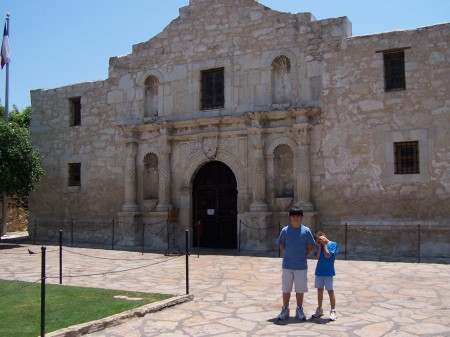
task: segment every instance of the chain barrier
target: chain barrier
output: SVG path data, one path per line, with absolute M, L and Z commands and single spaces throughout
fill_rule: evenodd
M 94 273 L 86 274 L 68 275 L 64 275 L 64 278 L 75 278 L 84 277 L 99 276 L 111 274 L 115 274 L 130 271 L 142 269 L 146 268 L 166 262 L 170 261 L 179 257 L 180 256 L 175 256 L 162 261 L 158 261 L 154 263 L 149 264 L 142 266 L 135 267 L 114 271 L 109 271 Z M 48 279 L 54 279 L 59 278 L 59 276 L 47 276 Z
M 155 236 L 159 236 L 164 230 L 166 227 L 168 223 L 167 219 L 162 221 L 154 223 L 145 223 L 143 224 L 145 231 Z M 154 232 L 147 228 L 147 226 L 153 226 L 161 224 L 161 223 L 165 223 L 164 224 L 160 230 L 156 232 Z
M 116 274 L 130 271 L 142 269 L 157 265 L 164 263 L 169 262 L 180 257 L 181 256 L 172 256 L 168 257 L 164 256 L 153 261 L 152 263 L 140 266 L 123 269 L 119 270 L 98 272 L 94 273 L 81 274 L 71 275 L 64 275 L 64 278 L 80 278 L 85 277 L 100 276 L 112 274 Z M 0 298 L 14 293 L 20 291 L 25 288 L 29 287 L 36 283 L 40 282 L 44 279 L 40 278 L 33 282 L 23 281 L 16 279 L 12 281 L 21 282 L 27 282 L 27 284 L 17 289 L 4 293 L 0 294 Z M 77 253 L 69 250 L 65 250 L 66 252 L 95 259 L 107 259 L 102 257 L 87 255 L 88 254 Z M 50 276 L 45 276 L 45 279 L 57 279 L 61 276 Z M 16 272 L 13 274 L 29 274 L 29 272 Z M 118 261 L 123 260 L 130 261 L 130 259 L 113 259 L 109 259 Z M 144 261 L 148 259 L 131 259 L 135 261 Z
M 87 227 L 82 229 L 88 232 L 97 232 L 105 229 L 110 227 L 112 225 L 108 224 L 104 225 L 101 227 L 96 229 L 92 229 L 92 228 L 86 226 L 86 225 L 97 224 L 99 223 L 95 222 L 84 222 L 72 221 L 73 225 L 85 225 L 85 227 Z
M 268 230 L 274 228 L 278 228 L 279 226 L 279 224 L 273 225 L 274 226 L 262 227 L 256 227 L 255 225 L 255 227 L 247 225 L 246 223 L 241 220 L 239 221 L 246 227 L 250 229 L 257 230 Z
M 127 259 L 110 258 L 95 256 L 90 255 L 72 251 L 66 248 L 62 251 L 77 255 L 91 258 L 98 259 L 108 260 L 117 261 L 146 261 L 149 259 L 133 259 L 125 258 Z
M 169 222 L 169 213 L 168 211 L 167 218 L 160 221 L 139 223 L 123 221 L 118 222 L 115 218 L 109 223 L 104 220 L 71 220 L 65 219 L 61 221 L 49 221 L 41 222 L 38 224 L 37 219 L 34 219 L 34 227 L 33 244 L 36 245 L 37 232 L 40 230 L 45 232 L 59 227 L 61 231 L 69 233 L 68 238 L 70 241 L 70 246 L 73 247 L 74 242 L 90 244 L 89 243 L 90 236 L 86 239 L 86 237 L 76 240 L 77 231 L 84 233 L 103 233 L 109 230 L 111 231 L 109 238 L 102 236 L 105 240 L 104 244 L 106 245 L 111 244 L 111 249 L 114 249 L 115 242 L 115 227 L 132 226 L 142 226 L 142 246 L 144 251 L 145 241 L 145 233 L 158 237 L 166 237 L 168 245 L 169 247 L 169 232 L 168 228 Z M 56 236 L 46 235 L 46 242 L 57 242 Z M 92 228 L 94 224 L 96 227 Z

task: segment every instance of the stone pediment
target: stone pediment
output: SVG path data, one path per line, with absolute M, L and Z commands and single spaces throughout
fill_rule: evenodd
M 144 53 L 159 64 L 166 61 L 164 55 L 169 55 L 174 53 L 183 55 L 197 53 L 204 56 L 210 53 L 217 55 L 222 52 L 228 54 L 230 48 L 246 50 L 249 46 L 262 39 L 272 41 L 273 35 L 267 33 L 275 28 L 286 28 L 290 25 L 288 21 L 296 15 L 296 21 L 308 26 L 315 18 L 309 13 L 302 13 L 296 14 L 279 12 L 261 4 L 254 0 L 190 0 L 188 6 L 179 8 L 179 16 L 173 20 L 158 34 L 147 41 L 132 46 L 132 55 Z M 226 30 L 228 34 L 234 36 L 231 47 L 229 40 L 223 45 L 209 33 L 216 31 L 217 36 L 222 35 L 221 30 Z M 189 43 L 197 39 L 195 44 Z

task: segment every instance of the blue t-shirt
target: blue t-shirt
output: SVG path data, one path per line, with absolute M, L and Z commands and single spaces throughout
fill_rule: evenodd
M 307 269 L 307 246 L 315 243 L 314 238 L 309 228 L 303 225 L 296 229 L 289 225 L 281 230 L 278 240 L 278 245 L 284 245 L 285 249 L 283 255 L 282 268 L 287 269 L 302 270 Z
M 335 276 L 335 270 L 334 266 L 335 258 L 338 253 L 338 246 L 336 242 L 330 241 L 327 245 L 328 250 L 332 254 L 330 258 L 326 258 L 324 248 L 322 247 L 318 261 L 316 267 L 315 275 L 318 276 Z

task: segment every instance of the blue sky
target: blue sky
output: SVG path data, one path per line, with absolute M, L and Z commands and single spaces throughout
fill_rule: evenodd
M 30 104 L 30 90 L 55 88 L 70 84 L 107 79 L 109 57 L 130 54 L 132 45 L 151 39 L 177 17 L 179 8 L 189 5 L 189 0 L 120 0 L 0 0 L 0 23 L 3 28 L 6 13 L 10 13 L 10 34 L 11 56 L 9 86 L 9 110 L 14 103 L 21 111 Z M 277 11 L 297 13 L 310 12 L 318 19 L 322 19 L 346 16 L 352 21 L 353 35 L 363 35 L 405 29 L 411 29 L 441 23 L 450 22 L 450 0 L 280 0 L 260 0 L 259 2 Z M 5 103 L 5 67 L 0 73 L 0 98 L 3 106 Z

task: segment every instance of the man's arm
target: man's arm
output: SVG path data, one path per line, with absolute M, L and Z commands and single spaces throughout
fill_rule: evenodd
M 313 246 L 313 244 L 309 244 L 307 247 L 306 256 L 307 254 L 308 256 L 313 249 L 314 244 Z

